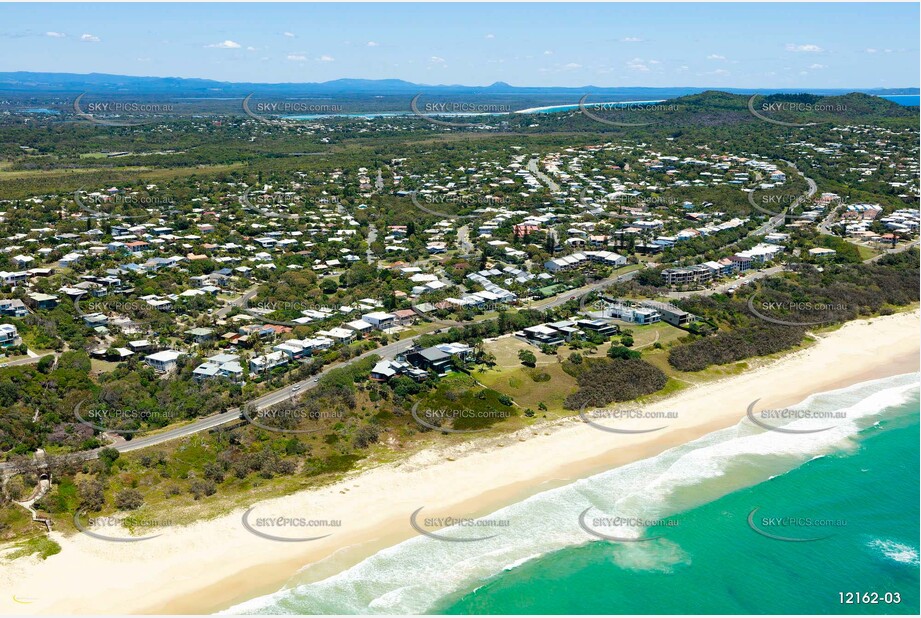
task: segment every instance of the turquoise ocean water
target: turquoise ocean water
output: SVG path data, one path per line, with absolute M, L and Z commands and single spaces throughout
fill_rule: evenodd
M 847 389 L 814 395 L 800 405 L 812 411 L 843 413 L 832 420 L 802 419 L 783 426 L 788 429 L 824 429 L 813 433 L 792 434 L 764 430 L 747 421 L 653 457 L 533 496 L 488 516 L 507 519 L 511 524 L 492 539 L 468 543 L 450 543 L 421 536 L 387 549 L 338 574 L 318 580 L 311 567 L 302 571 L 285 590 L 232 607 L 228 612 L 284 614 L 369 613 L 603 614 L 608 613 L 919 613 L 919 375 L 913 374 L 858 384 Z M 889 604 L 841 604 L 840 593 L 876 593 Z M 595 537 L 592 532 L 634 541 L 613 542 Z M 629 519 L 607 528 L 604 518 Z M 591 506 L 593 511 L 580 522 L 579 515 Z M 456 536 L 469 535 L 469 529 L 457 529 Z

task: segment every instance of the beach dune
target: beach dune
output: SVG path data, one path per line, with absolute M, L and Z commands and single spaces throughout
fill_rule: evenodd
M 7 614 L 212 613 L 256 596 L 277 590 L 303 566 L 328 558 L 329 575 L 375 552 L 418 534 L 410 524 L 410 515 L 423 506 L 431 515 L 480 516 L 544 490 L 655 454 L 741 421 L 751 401 L 759 399 L 758 408 L 789 406 L 811 395 L 868 380 L 919 371 L 919 311 L 851 322 L 820 337 L 815 345 L 748 373 L 689 389 L 648 407 L 653 410 L 677 412 L 664 429 L 648 433 L 624 434 L 601 431 L 576 418 L 522 430 L 507 436 L 472 440 L 449 447 L 426 449 L 398 463 L 382 465 L 353 474 L 333 485 L 260 503 L 256 509 L 263 514 L 342 521 L 327 537 L 307 542 L 276 542 L 248 532 L 240 520 L 249 504 L 226 516 L 185 527 L 167 529 L 156 539 L 133 543 L 108 543 L 82 534 L 67 538 L 53 532 L 63 551 L 43 561 L 30 557 L 0 564 L 0 582 L 5 593 L 0 600 L 0 611 Z M 618 423 L 621 428 L 649 428 L 649 420 L 633 419 Z

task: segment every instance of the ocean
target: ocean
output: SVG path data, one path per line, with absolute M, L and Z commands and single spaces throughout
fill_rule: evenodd
M 913 94 L 915 95 L 879 95 L 884 98 L 904 106 L 917 106 L 921 105 L 921 95 Z
M 764 430 L 748 420 L 649 458 L 535 495 L 488 516 L 511 524 L 487 540 L 457 543 L 420 536 L 384 550 L 331 577 L 317 580 L 316 567 L 305 568 L 284 590 L 230 608 L 227 613 L 307 614 L 393 613 L 571 614 L 766 613 L 919 613 L 919 373 L 868 382 L 810 397 L 798 407 L 832 414 L 833 419 L 798 419 L 782 428 L 822 430 L 796 434 Z M 463 537 L 470 529 L 457 528 L 452 534 Z M 855 599 L 877 603 L 841 603 Z

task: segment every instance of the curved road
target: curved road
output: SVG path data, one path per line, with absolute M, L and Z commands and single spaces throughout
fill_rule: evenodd
M 179 427 L 171 428 L 159 433 L 133 439 L 129 441 L 119 437 L 111 447 L 121 452 L 130 452 L 164 443 L 172 440 L 179 439 L 226 424 L 240 420 L 241 408 L 232 408 L 224 412 L 200 418 Z M 419 335 L 396 341 L 367 352 L 343 362 L 328 366 L 315 375 L 309 378 L 266 394 L 249 402 L 260 409 L 272 406 L 305 392 L 315 387 L 320 379 L 331 370 L 347 366 L 374 354 L 391 357 L 410 348 Z M 82 453 L 85 459 L 97 458 L 99 449 Z M 0 463 L 0 472 L 7 472 L 13 467 L 10 463 Z M 292 390 L 295 385 L 301 385 L 297 393 Z

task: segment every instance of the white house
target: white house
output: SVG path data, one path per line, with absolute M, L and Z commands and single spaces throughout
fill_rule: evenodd
M 396 318 L 394 314 L 378 311 L 375 312 L 367 313 L 362 316 L 363 321 L 379 329 L 385 329 L 393 326 Z
M 157 371 L 162 372 L 169 372 L 175 368 L 178 360 L 183 354 L 175 350 L 164 350 L 144 357 L 145 362 Z

